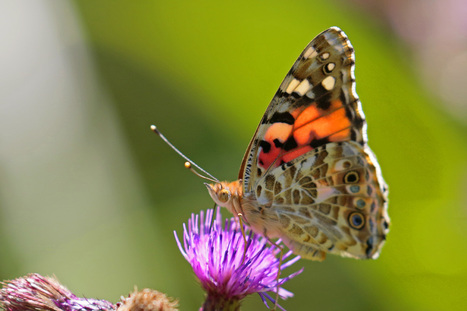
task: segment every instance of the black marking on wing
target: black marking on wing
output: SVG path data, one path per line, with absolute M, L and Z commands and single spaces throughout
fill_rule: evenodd
M 264 140 L 261 140 L 259 144 L 260 147 L 262 147 L 262 151 L 265 153 L 269 153 L 269 152 L 271 149 L 271 144 L 268 142 Z
M 325 145 L 328 143 L 329 143 L 329 139 L 326 137 L 325 137 L 321 139 L 315 139 L 310 142 L 310 147 L 314 148 Z
M 296 141 L 293 136 L 292 134 L 283 145 L 283 150 L 285 151 L 289 151 L 297 147 L 298 145 Z
M 371 254 L 374 247 L 373 244 L 373 237 L 371 237 L 367 240 L 366 245 L 367 243 L 366 254 L 367 258 L 371 258 Z
M 295 121 L 295 118 L 288 112 L 275 112 L 269 121 L 271 123 L 283 123 L 291 125 L 293 125 Z
M 273 142 L 276 148 L 283 148 L 281 147 L 285 144 L 283 143 L 278 139 L 277 138 L 273 140 Z
M 320 109 L 324 110 L 328 110 L 331 104 L 331 101 L 330 94 L 326 94 L 323 96 L 317 96 L 316 103 L 317 101 L 317 107 Z

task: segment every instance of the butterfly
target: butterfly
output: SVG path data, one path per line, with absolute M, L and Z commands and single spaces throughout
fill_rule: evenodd
M 354 69 L 355 65 L 354 49 L 344 32 L 335 26 L 319 34 L 304 49 L 281 84 L 259 124 L 248 146 L 240 168 L 238 181 L 206 183 L 210 195 L 217 205 L 227 208 L 233 215 L 238 216 L 254 231 L 270 239 L 279 238 L 296 254 L 308 259 L 322 261 L 328 253 L 361 259 L 378 257 L 389 229 L 389 218 L 387 212 L 387 185 L 383 179 L 379 165 L 367 142 L 365 117 L 355 89 Z

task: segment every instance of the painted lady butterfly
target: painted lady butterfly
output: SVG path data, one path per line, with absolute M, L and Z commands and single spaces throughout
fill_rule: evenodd
M 235 215 L 239 215 L 252 230 L 269 238 L 281 238 L 292 251 L 303 258 L 322 261 L 328 253 L 362 259 L 378 257 L 389 227 L 389 218 L 387 212 L 387 187 L 382 177 L 377 160 L 367 144 L 365 117 L 355 90 L 354 60 L 354 50 L 346 35 L 338 27 L 333 27 L 320 34 L 309 43 L 286 76 L 268 107 L 245 153 L 237 181 L 206 184 L 210 195 L 217 204 L 226 208 Z

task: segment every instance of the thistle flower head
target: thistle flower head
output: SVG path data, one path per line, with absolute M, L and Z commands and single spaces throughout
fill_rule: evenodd
M 203 212 L 198 215 L 192 215 L 188 222 L 188 228 L 184 223 L 183 242 L 183 248 L 175 232 L 175 237 L 180 250 L 187 261 L 192 265 L 194 272 L 207 294 L 206 302 L 204 303 L 203 310 L 212 310 L 221 307 L 227 310 L 238 310 L 241 300 L 248 295 L 258 293 L 267 306 L 266 299 L 275 302 L 268 292 L 278 292 L 280 298 L 285 299 L 294 295 L 281 287 L 283 284 L 303 271 L 302 269 L 284 278 L 277 279 L 279 269 L 283 270 L 297 261 L 300 257 L 289 259 L 291 255 L 290 251 L 282 256 L 282 264 L 277 256 L 281 251 L 275 246 L 269 245 L 265 238 L 251 232 L 246 236 L 247 246 L 244 254 L 244 238 L 238 225 L 233 218 L 223 221 L 218 208 L 216 214 L 216 218 L 213 222 L 213 215 L 214 211 L 211 209 L 206 211 L 206 218 Z
M 158 291 L 149 289 L 144 289 L 138 292 L 135 287 L 135 291 L 126 298 L 122 298 L 121 302 L 117 303 L 118 307 L 116 311 L 177 311 L 178 301 L 165 295 L 165 294 Z
M 90 311 L 97 310 L 108 311 L 116 309 L 109 301 L 83 298 L 79 298 L 53 278 L 42 276 L 38 274 L 30 274 L 10 281 L 3 282 L 3 287 L 0 291 L 0 307 L 7 311 L 73 311 L 77 310 L 84 311 Z

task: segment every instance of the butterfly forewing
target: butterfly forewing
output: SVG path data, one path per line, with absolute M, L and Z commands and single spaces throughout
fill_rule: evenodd
M 301 54 L 283 81 L 267 109 L 245 154 L 239 176 L 243 181 L 244 191 L 249 191 L 254 180 L 261 177 L 267 170 L 276 167 L 297 157 L 321 145 L 331 142 L 354 140 L 362 144 L 366 142 L 364 127 L 364 116 L 354 86 L 354 55 L 353 48 L 345 34 L 336 26 L 323 32 L 310 42 Z

